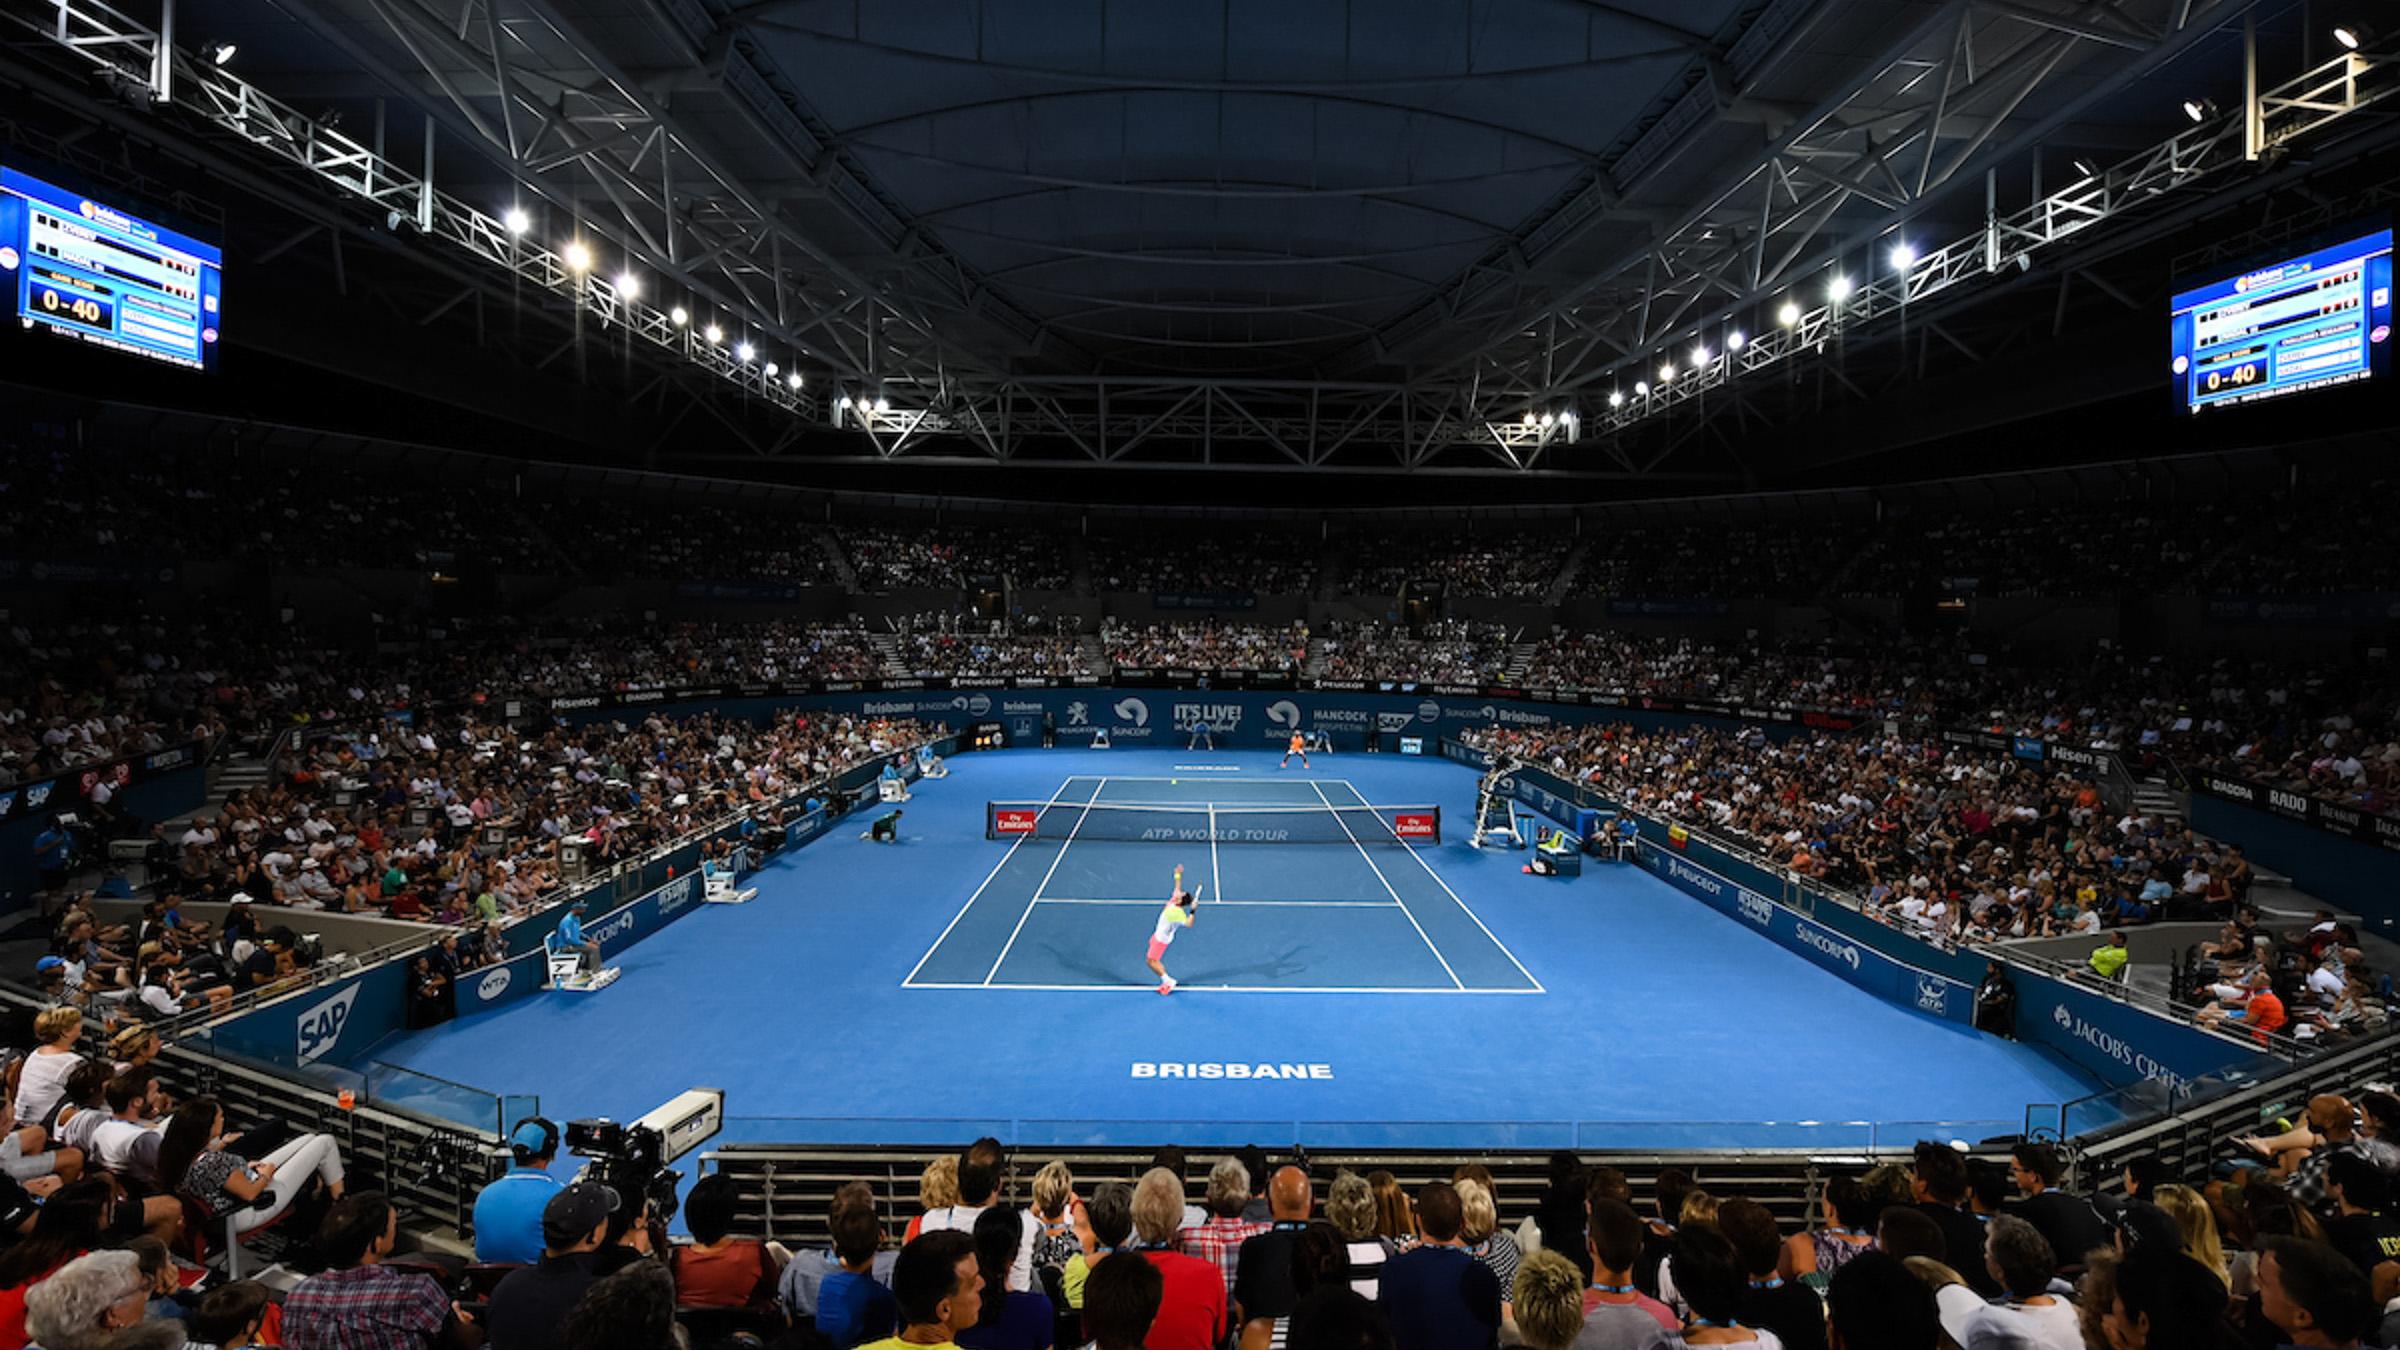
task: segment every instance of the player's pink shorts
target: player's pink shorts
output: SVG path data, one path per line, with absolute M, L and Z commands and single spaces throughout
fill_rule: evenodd
M 1169 947 L 1169 943 L 1154 938 L 1150 942 L 1148 948 L 1148 960 L 1161 962 Z

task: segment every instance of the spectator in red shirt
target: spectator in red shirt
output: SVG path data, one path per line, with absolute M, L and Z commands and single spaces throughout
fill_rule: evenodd
M 1212 1350 L 1227 1332 L 1227 1284 L 1215 1263 L 1174 1250 L 1177 1233 L 1183 1218 L 1183 1183 L 1169 1170 L 1155 1167 L 1143 1175 L 1136 1188 L 1133 1206 L 1136 1248 L 1160 1273 L 1165 1289 L 1145 1350 Z

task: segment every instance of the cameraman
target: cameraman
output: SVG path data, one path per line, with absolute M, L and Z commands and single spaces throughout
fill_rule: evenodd
M 476 1261 L 483 1263 L 529 1263 L 539 1258 L 543 1248 L 541 1225 L 544 1208 L 564 1187 L 548 1171 L 556 1156 L 561 1134 L 555 1124 L 538 1116 L 520 1121 L 509 1137 L 514 1166 L 501 1177 L 487 1184 L 477 1197 L 472 1216 Z

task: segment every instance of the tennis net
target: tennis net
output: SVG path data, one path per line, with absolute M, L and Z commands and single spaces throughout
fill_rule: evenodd
M 986 838 L 1191 843 L 1323 843 L 1398 846 L 1441 843 L 1441 811 L 1436 805 L 1358 805 L 1286 806 L 988 801 Z

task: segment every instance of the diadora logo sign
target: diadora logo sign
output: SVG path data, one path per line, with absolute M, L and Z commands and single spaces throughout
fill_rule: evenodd
M 1738 895 L 1738 910 L 1741 917 L 1762 928 L 1770 925 L 1774 915 L 1774 906 L 1765 896 L 1745 890 Z
M 1921 1010 L 1939 1015 L 1946 1015 L 1949 991 L 1947 982 L 1932 975 L 1920 973 L 1916 978 L 1916 1003 Z
M 508 989 L 512 978 L 511 973 L 506 966 L 499 966 L 487 971 L 476 984 L 476 995 L 479 1000 L 489 1002 L 498 998 Z
M 672 914 L 693 901 L 697 894 L 699 877 L 696 871 L 685 875 L 662 889 L 659 894 L 659 913 L 662 918 Z
M 1286 699 L 1272 702 L 1263 711 L 1270 726 L 1290 731 L 1297 730 L 1301 727 L 1301 711 L 1294 701 Z
M 2062 1003 L 2054 1007 L 2053 1021 L 2065 1034 L 2119 1063 L 2133 1068 L 2145 1078 L 2166 1084 L 2172 1095 L 2179 1098 L 2188 1095 L 2190 1088 L 2185 1078 L 2105 1029 L 2086 1020 Z
M 307 1066 L 326 1056 L 336 1047 L 360 993 L 360 984 L 354 980 L 347 989 L 301 1013 L 297 1019 L 296 1049 L 298 1065 Z
M 1129 697 L 1114 704 L 1113 712 L 1119 723 L 1137 727 L 1146 727 L 1149 721 L 1150 713 L 1147 705 L 1142 699 Z
M 1854 971 L 1861 965 L 1861 953 L 1856 945 L 1843 941 L 1825 930 L 1807 922 L 1798 922 L 1795 928 L 1795 937 L 1801 943 L 1822 953 L 1831 959 L 1845 963 Z

